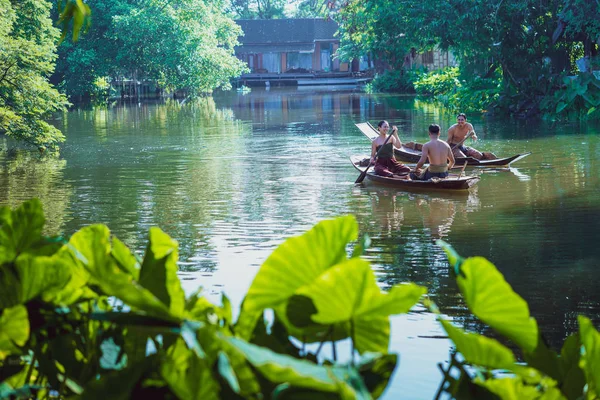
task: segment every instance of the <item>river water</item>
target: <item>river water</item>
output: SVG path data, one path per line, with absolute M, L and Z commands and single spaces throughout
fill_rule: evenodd
M 17 150 L 5 151 L 13 145 L 0 138 L 0 203 L 13 206 L 35 196 L 43 201 L 47 219 L 46 233 L 70 235 L 90 223 L 103 223 L 131 248 L 142 255 L 150 226 L 159 226 L 180 243 L 180 271 L 187 293 L 202 285 L 215 300 L 224 291 L 238 305 L 261 263 L 286 238 L 303 232 L 322 219 L 354 213 L 362 233 L 368 233 L 373 242 L 367 253 L 383 289 L 404 280 L 424 285 L 441 310 L 469 329 L 483 329 L 466 311 L 448 271 L 446 258 L 434 241 L 440 237 L 452 244 L 463 256 L 480 255 L 492 260 L 516 291 L 527 300 L 549 342 L 558 347 L 565 336 L 577 329 L 576 315 L 584 314 L 600 325 L 600 247 L 595 241 L 600 239 L 600 125 L 583 123 L 557 124 L 471 117 L 480 139 L 476 147 L 504 156 L 526 152 L 533 153 L 508 169 L 467 170 L 482 177 L 480 183 L 467 193 L 454 195 L 414 193 L 369 184 L 354 186 L 358 173 L 349 162 L 349 155 L 369 152 L 370 144 L 353 123 L 386 119 L 399 126 L 401 140 L 425 141 L 427 125 L 438 122 L 445 133 L 456 117 L 443 108 L 411 97 L 366 94 L 352 88 L 326 87 L 310 90 L 282 89 L 247 93 L 223 93 L 183 106 L 176 102 L 112 105 L 108 108 L 69 111 L 52 121 L 67 137 L 59 159 L 41 160 L 37 155 Z M 447 359 L 449 344 L 432 315 L 418 308 L 406 316 L 393 317 L 391 350 L 400 353 L 400 363 L 385 398 L 432 399 L 441 377 L 436 364 Z

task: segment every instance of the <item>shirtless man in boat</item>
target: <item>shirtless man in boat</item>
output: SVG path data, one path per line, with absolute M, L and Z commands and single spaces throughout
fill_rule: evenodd
M 434 177 L 445 179 L 448 175 L 448 170 L 454 165 L 455 161 L 451 148 L 445 141 L 439 140 L 440 134 L 440 127 L 436 123 L 429 126 L 429 133 L 430 141 L 424 144 L 422 150 L 422 155 L 415 168 L 410 175 L 411 179 L 418 180 L 428 180 Z M 429 159 L 429 165 L 423 174 L 420 169 Z
M 453 153 L 455 157 L 472 157 L 479 160 L 484 159 L 496 159 L 497 157 L 492 153 L 483 153 L 473 148 L 465 146 L 462 142 L 469 133 L 472 132 L 471 138 L 476 141 L 478 138 L 474 130 L 473 125 L 467 122 L 467 117 L 463 112 L 457 115 L 457 123 L 451 126 L 448 130 L 448 135 L 447 142 L 453 149 Z M 462 144 L 455 147 L 454 146 L 459 143 Z

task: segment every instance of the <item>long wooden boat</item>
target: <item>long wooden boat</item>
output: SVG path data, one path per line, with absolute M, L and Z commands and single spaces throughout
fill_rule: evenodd
M 459 174 L 450 174 L 449 178 L 441 179 L 434 179 L 425 181 L 415 180 L 407 180 L 398 178 L 381 176 L 374 173 L 372 166 L 366 174 L 366 178 L 374 182 L 408 190 L 416 190 L 421 191 L 426 190 L 441 191 L 456 190 L 466 190 L 476 184 L 480 179 L 478 176 L 459 176 Z M 360 172 L 364 172 L 366 166 L 361 166 L 361 161 L 369 158 L 368 156 L 360 155 L 355 155 L 350 157 L 353 166 Z
M 468 166 L 489 167 L 507 166 L 531 154 L 530 152 L 527 153 L 514 155 L 514 156 L 489 160 L 481 160 L 471 157 L 455 157 L 455 167 L 461 167 L 466 161 Z M 417 163 L 422 155 L 421 151 L 412 149 L 402 146 L 400 149 L 396 148 L 394 154 L 399 161 Z M 358 123 L 360 124 L 355 124 L 364 135 L 372 141 L 376 139 L 379 133 L 368 123 Z

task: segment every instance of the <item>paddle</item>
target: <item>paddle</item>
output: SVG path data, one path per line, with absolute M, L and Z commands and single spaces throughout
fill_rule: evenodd
M 465 169 L 468 163 L 468 161 L 465 161 L 464 165 L 462 167 L 459 175 L 457 179 L 458 180 L 460 180 Z
M 367 172 L 372 164 L 370 162 L 369 164 L 365 169 L 359 176 L 355 182 L 355 184 L 361 183 L 364 179 L 367 173 Z M 380 147 L 378 151 L 376 153 L 374 158 L 374 162 L 376 161 L 378 156 L 380 152 L 387 143 L 389 140 L 393 135 L 393 130 L 386 139 L 384 143 Z
M 474 132 L 472 129 L 459 143 L 455 144 L 451 147 L 451 150 L 453 150 L 464 143 L 466 140 L 474 134 Z

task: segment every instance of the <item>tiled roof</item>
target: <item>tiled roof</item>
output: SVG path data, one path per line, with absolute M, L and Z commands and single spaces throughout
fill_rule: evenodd
M 315 41 L 328 40 L 335 40 L 334 34 L 338 28 L 338 24 L 334 21 L 322 19 L 275 19 L 271 20 L 237 20 L 236 23 L 240 25 L 245 35 L 239 38 L 241 45 L 235 49 L 239 52 L 265 52 L 263 51 L 257 51 L 258 47 L 262 50 L 271 48 L 270 46 L 278 47 L 275 51 L 305 51 L 314 46 Z

